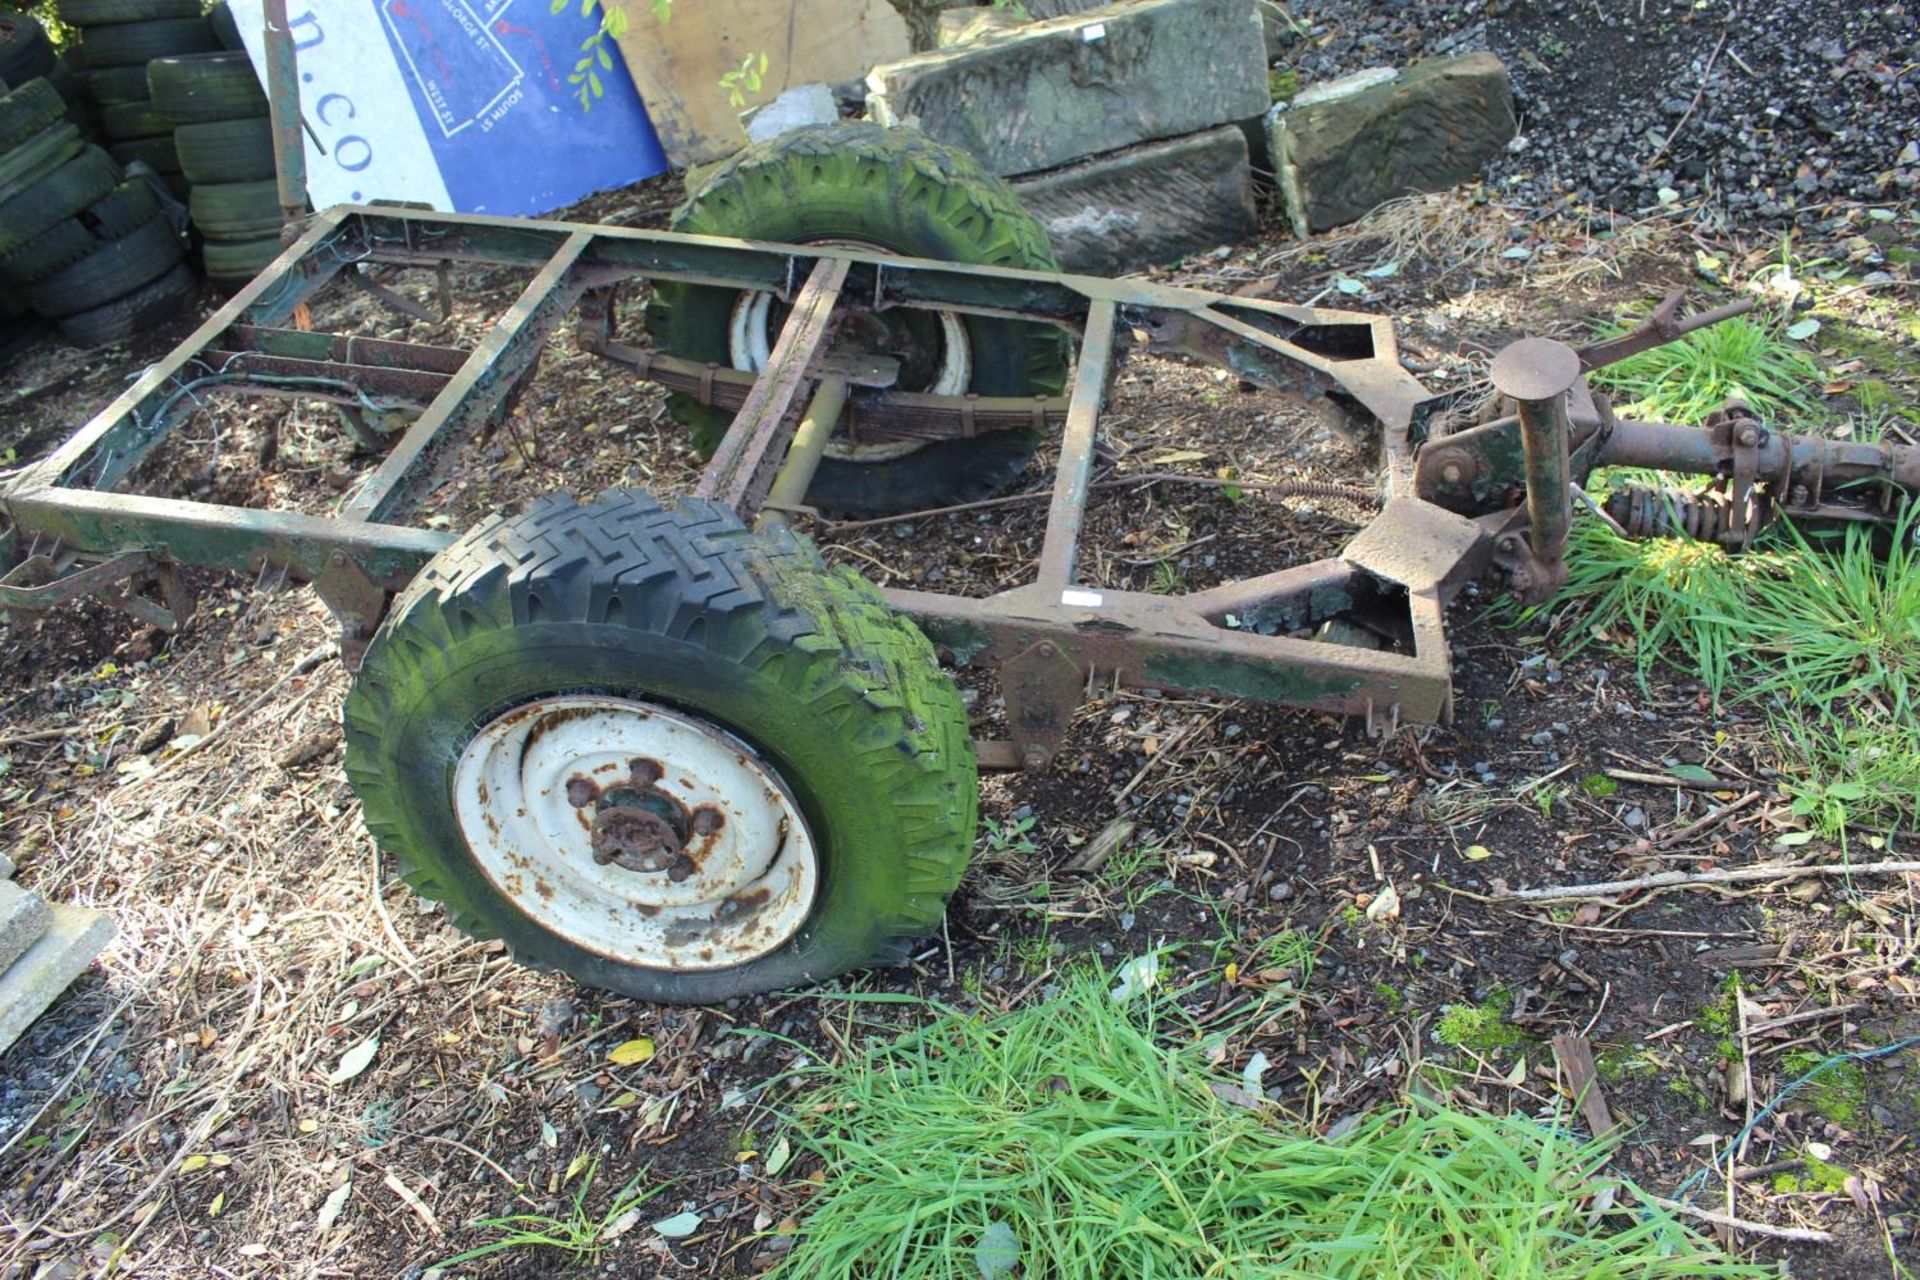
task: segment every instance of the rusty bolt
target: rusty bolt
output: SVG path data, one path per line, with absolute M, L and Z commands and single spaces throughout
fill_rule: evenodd
M 1750 448 L 1756 446 L 1759 441 L 1759 433 L 1757 428 L 1749 424 L 1742 427 L 1737 436 L 1737 442 L 1740 446 Z
M 1463 483 L 1465 476 L 1464 469 L 1458 461 L 1449 460 L 1441 469 L 1441 480 L 1447 487 L 1456 487 Z
M 1038 652 L 1041 656 L 1050 658 L 1056 655 L 1058 651 L 1055 645 L 1049 642 L 1043 642 L 1038 647 Z
M 1038 770 L 1045 766 L 1048 758 L 1044 748 L 1037 745 L 1030 745 L 1023 750 L 1021 758 L 1022 768 L 1029 770 Z

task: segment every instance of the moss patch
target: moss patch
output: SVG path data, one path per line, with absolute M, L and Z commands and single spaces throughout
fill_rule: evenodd
M 1866 1104 L 1866 1076 L 1864 1067 L 1857 1061 L 1848 1060 L 1834 1065 L 1809 1082 L 1795 1093 L 1793 1101 L 1809 1107 L 1823 1117 L 1841 1125 L 1851 1124 Z M 1812 1051 L 1799 1051 L 1788 1055 L 1782 1061 L 1783 1076 L 1789 1080 L 1796 1080 L 1816 1069 L 1826 1060 L 1826 1055 Z
M 1480 1005 L 1455 1004 L 1444 1007 L 1434 1033 L 1442 1044 L 1481 1053 L 1491 1053 L 1529 1041 L 1529 1037 L 1504 1020 L 1513 1003 L 1511 994 L 1503 990 L 1498 990 Z
M 1843 1191 L 1850 1172 L 1846 1169 L 1806 1154 L 1804 1171 L 1798 1174 L 1786 1173 L 1776 1175 L 1772 1184 L 1776 1192 L 1788 1193 L 1801 1191 L 1839 1193 Z

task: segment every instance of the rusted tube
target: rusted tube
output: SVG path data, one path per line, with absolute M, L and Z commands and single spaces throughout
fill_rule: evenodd
M 1507 346 L 1496 358 L 1489 373 L 1495 388 L 1516 402 L 1524 451 L 1531 558 L 1534 562 L 1527 582 L 1517 582 L 1524 597 L 1543 598 L 1565 581 L 1564 551 L 1571 520 L 1570 424 L 1566 396 L 1580 377 L 1580 356 L 1565 344 L 1546 338 L 1530 338 Z
M 825 447 L 835 430 L 848 397 L 848 382 L 842 377 L 831 375 L 821 378 L 804 412 L 786 457 L 768 492 L 767 504 L 769 508 L 798 506 L 802 503 L 823 455 Z M 788 523 L 785 514 L 778 509 L 763 509 L 754 526 L 760 528 Z
M 274 144 L 276 176 L 283 227 L 295 225 L 306 213 L 307 195 L 296 48 L 291 34 L 286 0 L 265 0 L 265 22 L 264 41 L 270 126 Z

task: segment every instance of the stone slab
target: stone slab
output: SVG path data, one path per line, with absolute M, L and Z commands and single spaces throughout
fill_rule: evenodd
M 1123 0 L 1117 3 L 876 67 L 868 74 L 868 115 L 883 124 L 915 126 L 936 140 L 971 152 L 988 170 L 1006 177 L 1054 169 L 1080 159 L 1260 116 L 1270 103 L 1261 23 L 1250 0 Z
M 1016 180 L 1012 185 L 1024 204 L 1047 229 L 1063 270 L 1116 276 L 1178 259 L 1188 254 L 1242 238 L 1257 229 L 1247 139 L 1237 124 L 1173 140 L 1148 143 L 1044 174 Z
M 13 877 L 16 868 L 12 859 L 4 853 L 0 853 L 0 879 L 9 880 Z
M 8 1047 L 66 989 L 115 935 L 115 923 L 106 912 L 64 904 L 53 904 L 47 932 L 0 976 L 0 1051 Z
M 1477 176 L 1486 160 L 1503 148 L 1516 131 L 1511 88 L 1505 67 L 1490 53 L 1427 60 L 1389 77 L 1375 68 L 1299 94 L 1292 106 L 1269 115 L 1267 140 L 1294 232 L 1302 236 L 1352 222 L 1385 201 L 1408 195 L 1442 190 Z
M 51 920 L 50 907 L 40 894 L 23 889 L 8 878 L 0 881 L 0 971 L 4 969 L 34 944 L 45 932 Z

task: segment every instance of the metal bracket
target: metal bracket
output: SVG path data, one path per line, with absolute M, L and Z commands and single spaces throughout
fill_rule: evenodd
M 340 646 L 342 661 L 349 671 L 357 671 L 364 653 L 386 611 L 388 599 L 386 590 L 367 573 L 357 560 L 343 552 L 335 551 L 329 555 L 326 565 L 313 579 L 312 586 L 341 625 L 342 631 Z
M 1043 770 L 1063 745 L 1074 709 L 1083 701 L 1084 672 L 1051 641 L 1042 641 L 1025 648 L 1001 664 L 999 676 L 1008 719 L 1014 755 L 1022 769 Z
M 76 568 L 77 556 L 56 550 L 32 555 L 0 578 L 0 609 L 23 612 L 45 610 L 90 595 L 162 631 L 176 633 L 191 617 L 194 605 L 175 564 L 160 550 L 132 549 L 93 564 Z M 149 584 L 158 586 L 162 600 L 156 601 L 139 594 Z

